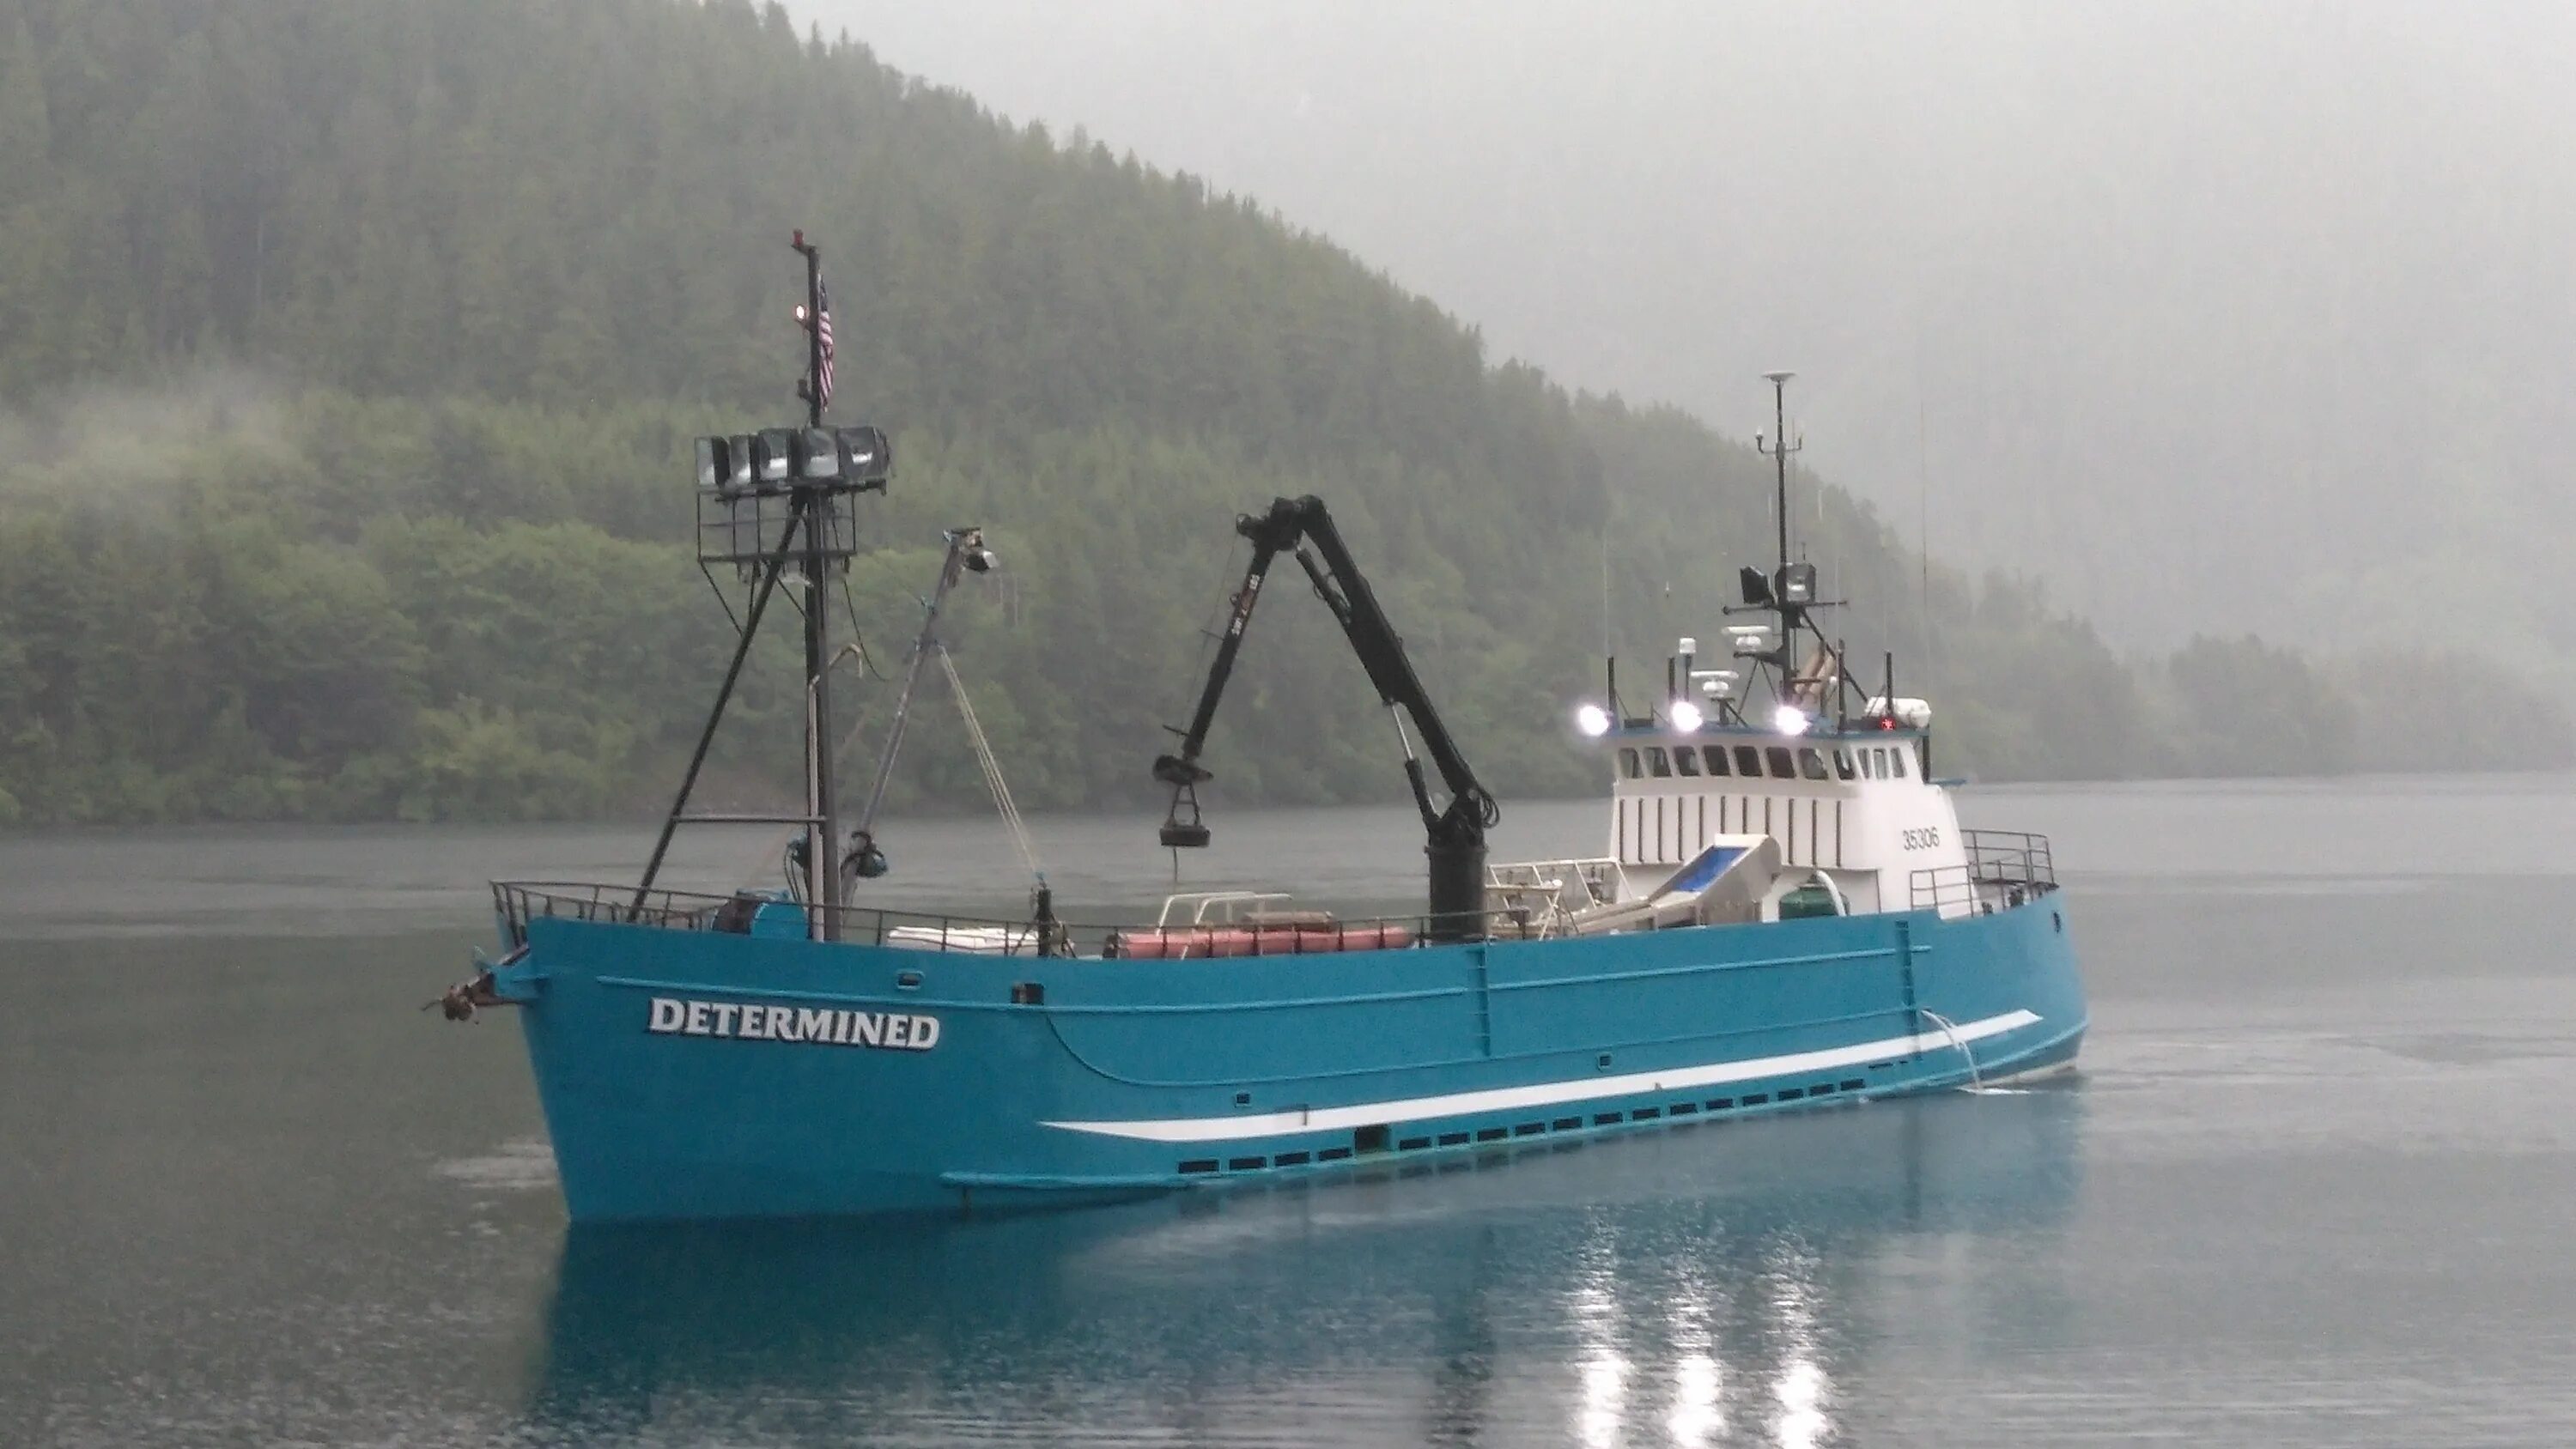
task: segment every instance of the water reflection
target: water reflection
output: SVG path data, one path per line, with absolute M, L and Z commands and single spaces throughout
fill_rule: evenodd
M 1830 1381 L 1821 1360 L 1816 1305 L 1815 1258 L 1791 1249 L 1769 1275 L 1774 1316 L 1771 1327 L 1781 1346 L 1782 1361 L 1772 1383 L 1778 1411 L 1773 1421 L 1777 1443 L 1784 1449 L 1809 1449 L 1823 1442 L 1832 1425 L 1825 1409 Z
M 963 1221 L 575 1231 L 564 1247 L 534 1418 L 549 1436 L 729 1437 L 819 1443 L 872 1435 L 924 1443 L 1172 1437 L 1218 1443 L 1834 1444 L 1850 1430 L 1841 1405 L 1866 1383 L 1872 1339 L 1893 1316 L 1943 1312 L 1964 1343 L 2021 1305 L 1922 1293 L 1926 1275 L 2048 1302 L 2056 1290 L 2026 1264 L 2068 1216 L 2076 1194 L 2081 1092 L 1888 1103 L 1782 1122 L 1709 1126 L 1594 1144 L 1107 1209 Z

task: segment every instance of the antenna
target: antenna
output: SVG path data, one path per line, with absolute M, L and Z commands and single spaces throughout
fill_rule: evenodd
M 1790 561 L 1788 531 L 1787 458 L 1802 448 L 1802 442 L 1792 440 L 1785 422 L 1785 383 L 1796 375 L 1793 370 L 1773 370 L 1762 375 L 1775 386 L 1775 435 L 1768 443 L 1757 436 L 1757 450 L 1775 460 L 1777 471 L 1775 498 L 1775 520 L 1777 527 L 1777 564 L 1784 569 Z
M 1605 522 L 1601 543 L 1601 564 L 1603 651 L 1605 658 L 1613 654 L 1611 547 L 1611 526 Z
M 1787 597 L 1790 562 L 1788 496 L 1788 457 L 1802 449 L 1802 440 L 1793 440 L 1785 421 L 1785 383 L 1797 374 L 1785 369 L 1762 374 L 1773 385 L 1775 394 L 1775 434 L 1767 443 L 1757 435 L 1757 451 L 1775 460 L 1775 521 L 1777 532 L 1777 570 L 1773 578 L 1773 602 L 1780 621 L 1780 650 L 1784 680 L 1795 671 L 1795 637 L 1800 611 Z
M 1919 343 L 1918 337 L 1916 384 L 1918 417 L 1918 619 L 1923 665 L 1928 672 L 1936 667 L 1932 637 L 1932 619 L 1929 596 L 1928 445 L 1927 405 L 1922 390 Z

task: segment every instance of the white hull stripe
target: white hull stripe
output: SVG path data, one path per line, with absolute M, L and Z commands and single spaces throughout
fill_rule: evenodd
M 1101 1121 L 1048 1121 L 1041 1126 L 1137 1140 L 1173 1143 L 1210 1142 L 1299 1132 L 1350 1130 L 1358 1127 L 1555 1105 L 1617 1096 L 1685 1089 L 1857 1065 L 1903 1055 L 1951 1050 L 1955 1043 L 1981 1040 L 2041 1021 L 2036 1013 L 2023 1009 L 1957 1025 L 1956 1033 L 1922 1032 L 1814 1051 L 1715 1063 L 1660 1072 L 1583 1078 L 1434 1096 L 1305 1110 L 1195 1118 Z

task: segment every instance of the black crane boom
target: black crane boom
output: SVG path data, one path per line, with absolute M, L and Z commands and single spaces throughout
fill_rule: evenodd
M 1429 905 L 1435 936 L 1458 938 L 1481 934 L 1484 900 L 1485 832 L 1499 821 L 1499 805 L 1479 783 L 1430 700 L 1397 635 L 1319 498 L 1276 499 L 1266 514 L 1240 516 L 1236 530 L 1252 543 L 1252 555 L 1193 716 L 1177 752 L 1156 758 L 1152 775 L 1174 788 L 1173 802 L 1160 836 L 1167 847 L 1207 845 L 1210 835 L 1200 818 L 1194 787 L 1212 776 L 1197 762 L 1269 568 L 1280 551 L 1292 552 L 1318 596 L 1332 612 L 1393 719 L 1404 754 L 1404 769 L 1428 836 Z M 1436 799 L 1413 740 L 1416 734 L 1440 779 L 1446 802 Z

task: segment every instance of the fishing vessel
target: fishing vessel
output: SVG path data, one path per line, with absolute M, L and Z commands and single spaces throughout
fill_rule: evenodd
M 1600 855 L 1504 863 L 1486 859 L 1499 808 L 1443 721 L 1323 501 L 1285 498 L 1236 522 L 1251 548 L 1194 715 L 1152 771 L 1173 793 L 1159 840 L 1177 851 L 1206 844 L 1201 756 L 1274 561 L 1288 555 L 1338 623 L 1391 715 L 1425 833 L 1426 909 L 1401 918 L 1350 919 L 1265 889 L 1175 895 L 1152 920 L 1082 919 L 1038 883 L 1027 912 L 1005 920 L 902 911 L 873 899 L 887 868 L 876 815 L 925 659 L 937 656 L 939 604 L 962 575 L 990 565 L 978 530 L 952 529 L 867 806 L 846 834 L 833 783 L 829 585 L 854 551 L 863 497 L 889 485 L 892 450 L 879 429 L 825 427 L 831 357 L 818 254 L 798 235 L 807 278 L 805 426 L 698 442 L 699 554 L 736 569 L 749 591 L 734 657 L 640 883 L 494 883 L 502 952 L 444 999 L 452 1018 L 507 1005 L 521 1020 L 570 1216 L 577 1221 L 849 1215 L 1108 1198 L 1372 1167 L 1989 1085 L 2072 1065 L 2088 1021 L 2063 898 L 2044 838 L 1961 829 L 1948 782 L 1934 778 L 1930 706 L 1895 693 L 1893 659 L 1867 691 L 1820 626 L 1816 569 L 1790 554 L 1786 373 L 1772 374 L 1779 529 L 1771 568 L 1747 568 L 1713 665 L 1683 639 L 1644 698 L 1623 697 L 1613 668 L 1573 718 L 1608 781 Z M 690 809 L 699 769 L 781 580 L 805 593 L 805 801 L 794 812 L 752 816 Z M 787 890 L 696 895 L 657 884 L 674 830 L 705 821 L 769 821 L 790 831 Z M 1006 819 L 1017 817 L 968 709 L 968 726 Z

